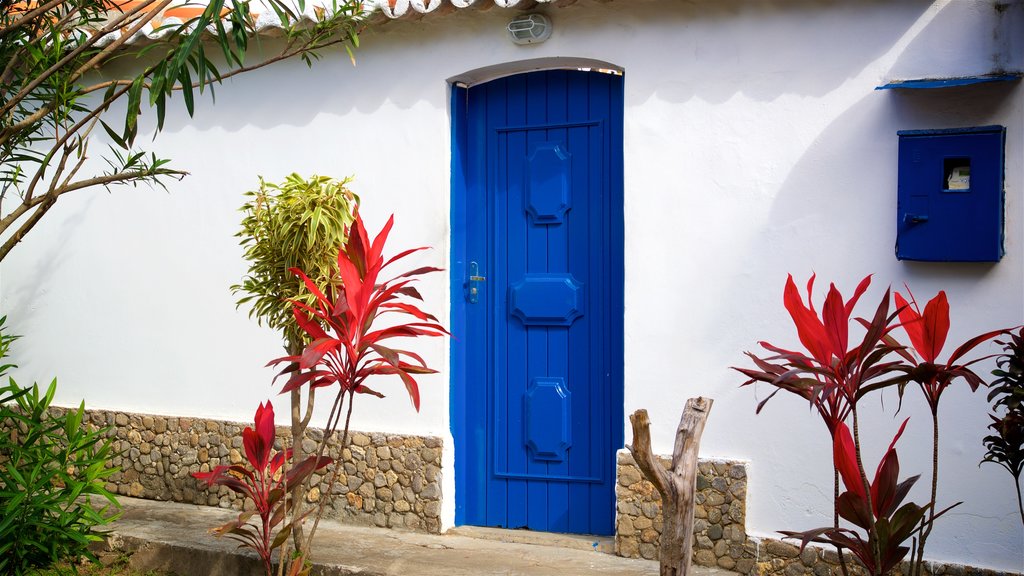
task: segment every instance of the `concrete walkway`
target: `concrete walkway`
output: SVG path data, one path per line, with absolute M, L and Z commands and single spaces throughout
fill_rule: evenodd
M 600 550 L 609 548 L 609 540 L 592 538 L 482 529 L 457 529 L 454 534 L 434 535 L 376 528 L 356 527 L 326 521 L 320 523 L 314 544 L 314 573 L 329 576 L 353 575 L 368 576 L 537 576 L 546 575 L 569 576 L 657 576 L 658 564 L 652 561 L 624 559 Z M 141 571 L 158 570 L 184 576 L 255 576 L 262 572 L 255 556 L 247 551 L 238 551 L 234 541 L 212 537 L 206 530 L 226 523 L 238 514 L 217 508 L 126 498 L 120 498 L 125 513 L 113 526 L 107 543 L 111 550 L 132 554 L 131 566 Z M 732 572 L 695 567 L 694 576 L 734 576 Z

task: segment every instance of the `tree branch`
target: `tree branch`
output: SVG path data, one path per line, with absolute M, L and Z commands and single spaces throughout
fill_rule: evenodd
M 19 228 L 0 248 L 0 260 L 3 260 L 13 247 L 18 244 L 21 240 L 38 222 L 42 217 L 56 202 L 56 196 L 48 197 L 46 201 L 40 204 L 30 216 Z
M 65 3 L 68 0 L 50 0 L 50 1 L 34 9 L 27 14 L 16 20 L 8 26 L 4 27 L 0 27 L 0 37 L 23 26 L 37 17 L 61 4 Z
M 33 125 L 52 112 L 56 103 L 51 101 L 40 105 L 36 111 L 17 122 L 0 130 L 0 146 L 20 131 L 31 128 Z M 0 78 L 7 78 L 8 74 L 13 74 L 13 66 L 20 56 L 19 52 L 11 59 Z M 60 30 L 64 29 L 73 16 L 73 12 L 68 12 L 54 27 Z M 96 89 L 105 88 L 110 85 L 123 84 L 130 85 L 132 80 L 103 83 L 96 85 Z M 83 45 L 92 46 L 102 38 L 103 34 L 94 34 Z M 41 34 L 21 47 L 22 51 L 27 46 L 41 41 L 47 37 Z M 79 90 L 77 94 L 88 94 L 94 90 Z M 71 83 L 72 79 L 65 79 L 65 82 Z M 34 81 L 39 80 L 38 76 L 34 77 Z M 124 20 L 130 23 L 132 20 Z M 78 80 L 77 76 L 72 80 Z M 48 70 L 44 75 L 49 74 Z M 129 35 L 122 38 L 130 37 Z
M 123 33 L 113 42 L 105 47 L 98 53 L 81 66 L 73 73 L 69 77 L 68 82 L 74 82 L 79 80 L 84 73 L 99 65 L 112 53 L 118 49 L 170 4 L 173 0 L 160 0 L 158 5 L 150 9 L 135 22 L 129 30 Z M 149 6 L 157 2 L 158 0 L 145 0 L 145 5 Z
M 173 176 L 181 178 L 188 175 L 188 172 L 166 168 L 156 168 L 156 169 L 121 172 L 116 174 L 100 176 L 78 181 L 67 186 L 58 189 L 55 193 L 56 197 L 70 192 L 90 187 L 101 185 L 106 185 L 144 178 L 150 178 L 160 176 Z
M 34 198 L 21 204 L 9 214 L 0 219 L 0 234 L 7 230 L 16 221 L 27 212 L 36 207 L 55 200 L 60 196 L 70 192 L 100 185 L 107 185 L 142 178 L 150 178 L 160 176 L 172 176 L 182 178 L 188 175 L 188 172 L 165 168 L 159 168 L 152 170 L 144 170 L 121 172 L 115 174 L 100 176 L 78 181 L 55 189 L 50 193 Z M 0 255 L 1 261 L 4 255 Z
M 38 222 L 42 217 L 56 202 L 61 195 L 77 190 L 100 185 L 106 185 L 138 179 L 159 176 L 176 176 L 183 177 L 189 173 L 177 170 L 157 168 L 153 170 L 131 171 L 91 178 L 73 183 L 55 190 L 51 193 L 34 199 L 32 205 L 23 204 L 0 222 L 0 233 L 6 230 L 19 217 L 34 207 L 35 209 L 30 216 L 8 240 L 0 248 L 0 262 L 10 251 Z
M 129 87 L 123 87 L 112 94 L 72 127 L 61 137 L 57 139 L 53 146 L 47 154 L 47 158 L 56 153 L 70 138 L 109 107 L 109 105 L 128 92 Z M 34 193 L 35 188 L 41 179 L 45 168 L 41 167 L 35 174 L 31 182 L 25 195 L 27 201 L 31 199 Z
M 633 431 L 633 444 L 628 447 L 635 461 L 643 474 L 655 487 L 661 495 L 663 500 L 668 500 L 670 479 L 667 472 L 657 460 L 652 451 L 651 444 L 649 415 L 645 409 L 639 409 L 629 416 Z
M 151 7 L 158 0 L 144 0 L 139 5 L 124 13 L 93 34 L 84 42 L 59 60 L 48 69 L 23 88 L 2 107 L 0 107 L 0 116 L 5 115 L 15 106 L 22 101 L 51 76 L 90 48 L 104 36 L 121 27 L 127 19 L 132 18 L 142 10 Z M 112 44 L 120 45 L 156 15 L 156 10 L 146 15 L 124 35 Z M 168 4 L 173 0 L 161 0 L 160 10 Z M 92 67 L 97 64 L 91 59 Z
M 292 58 L 303 53 L 330 47 L 348 40 L 348 35 L 322 44 L 313 45 L 307 42 L 298 48 L 284 52 L 257 64 L 236 68 L 222 74 L 216 80 L 221 81 L 240 74 L 256 70 L 283 60 Z M 81 92 L 85 94 L 108 88 L 112 86 L 130 86 L 133 80 L 111 80 L 83 88 Z M 170 88 L 176 92 L 184 89 L 183 85 L 178 84 Z M 189 86 L 193 88 L 199 88 L 204 82 L 196 81 Z M 152 83 L 146 82 L 142 85 L 148 89 Z
M 66 188 L 84 164 L 87 158 L 87 154 L 89 142 L 88 137 L 99 120 L 99 117 L 95 118 L 78 138 L 78 143 L 75 147 L 78 153 L 79 159 L 68 175 L 60 185 L 61 188 Z M 59 177 L 55 175 L 52 182 L 56 183 Z M 54 188 L 52 184 L 49 192 L 53 191 Z
M 696 446 L 699 446 L 700 441 L 713 400 L 701 397 L 688 399 L 676 431 L 672 462 L 673 471 L 677 476 L 682 474 L 692 464 L 686 460 L 691 459 L 696 463 L 697 453 Z
M 670 471 L 666 471 L 656 460 L 650 448 L 649 419 L 646 410 L 638 410 L 630 417 L 634 434 L 634 444 L 630 449 L 638 466 L 647 478 L 659 491 L 662 501 L 663 526 L 660 537 L 660 576 L 687 576 L 690 569 L 693 544 L 694 511 L 698 453 L 701 436 L 713 401 L 702 397 L 688 399 L 678 426 Z

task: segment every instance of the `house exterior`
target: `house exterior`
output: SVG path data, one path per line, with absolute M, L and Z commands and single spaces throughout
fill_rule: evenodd
M 183 109 L 168 109 L 168 127 L 150 147 L 192 174 L 163 191 L 131 190 L 67 197 L 3 263 L 0 303 L 15 334 L 18 382 L 59 380 L 58 399 L 71 406 L 84 397 L 95 421 L 114 425 L 126 451 L 116 486 L 122 494 L 232 506 L 243 503 L 197 489 L 188 472 L 238 458 L 237 432 L 264 399 L 284 406 L 265 364 L 282 353 L 278 336 L 252 322 L 228 289 L 246 273 L 235 234 L 244 191 L 294 172 L 356 177 L 353 187 L 371 233 L 395 214 L 392 249 L 430 245 L 415 261 L 449 270 L 422 280 L 425 308 L 444 320 L 454 337 L 415 344 L 437 375 L 423 377 L 420 413 L 407 402 L 399 381 L 377 384 L 387 399 L 358 398 L 351 426 L 355 433 L 337 514 L 357 522 L 437 532 L 462 524 L 615 535 L 622 555 L 654 557 L 660 518 L 655 499 L 622 449 L 631 440 L 627 415 L 642 407 L 650 411 L 655 452 L 671 454 L 675 426 L 686 398 L 705 395 L 715 401 L 702 441 L 697 561 L 740 571 L 810 573 L 822 559 L 779 542 L 777 529 L 804 530 L 832 522 L 831 441 L 802 400 L 779 396 L 754 415 L 769 388 L 749 386 L 735 370 L 762 339 L 791 348 L 799 343 L 781 297 L 788 272 L 801 284 L 817 273 L 816 305 L 830 281 L 848 296 L 864 275 L 874 275 L 858 314 L 869 315 L 887 287 L 909 286 L 922 302 L 944 289 L 953 307 L 949 347 L 983 331 L 1024 324 L 1024 92 L 1024 2 L 997 0 L 882 1 L 590 0 L 526 3 L 513 0 L 396 1 L 362 36 L 354 67 L 345 55 L 329 54 L 311 68 L 290 61 L 230 80 L 189 119 Z M 946 392 L 942 406 L 940 503 L 964 502 L 938 522 L 927 548 L 937 573 L 959 564 L 1003 572 L 1024 572 L 1024 538 L 1011 478 L 999 466 L 978 466 L 989 421 L 985 394 L 958 384 Z M 907 415 L 911 421 L 898 446 L 903 475 L 926 473 L 930 465 L 930 415 L 920 398 L 908 394 L 896 419 L 897 396 L 887 391 L 860 423 L 874 463 Z M 976 200 L 946 210 L 937 204 L 966 166 L 977 189 L 988 173 L 987 215 L 977 229 L 959 227 Z M 553 32 L 543 43 L 513 44 L 506 27 L 524 13 L 547 15 Z M 966 139 L 967 151 L 913 147 L 929 139 Z M 927 500 L 923 480 L 910 499 Z

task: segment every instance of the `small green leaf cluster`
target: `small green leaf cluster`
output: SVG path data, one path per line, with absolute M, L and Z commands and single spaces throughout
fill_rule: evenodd
M 21 575 L 36 569 L 50 567 L 63 560 L 96 559 L 87 546 L 102 539 L 102 533 L 94 530 L 118 517 L 116 497 L 104 488 L 104 480 L 119 470 L 107 466 L 112 451 L 111 440 L 105 437 L 110 428 L 96 429 L 83 424 L 84 403 L 77 408 L 64 411 L 50 406 L 57 387 L 54 379 L 42 394 L 38 385 L 23 389 L 12 378 L 0 391 L 0 576 Z M 0 334 L 0 354 L 6 354 L 13 337 Z M 10 368 L 10 364 L 0 367 L 0 374 Z
M 267 183 L 260 177 L 258 190 L 246 192 L 247 201 L 240 210 L 244 213 L 241 230 L 236 234 L 245 250 L 244 257 L 250 264 L 242 283 L 231 287 L 233 293 L 242 295 L 237 302 L 238 306 L 251 305 L 249 314 L 261 324 L 281 332 L 287 345 L 301 347 L 308 337 L 295 323 L 292 310 L 294 300 L 312 306 L 316 304 L 315 296 L 307 289 L 302 279 L 289 272 L 292 267 L 304 270 L 312 281 L 321 288 L 338 282 L 337 263 L 338 247 L 345 243 L 347 231 L 354 219 L 358 198 L 348 187 L 352 178 L 338 179 L 315 175 L 305 178 L 293 173 L 280 184 Z

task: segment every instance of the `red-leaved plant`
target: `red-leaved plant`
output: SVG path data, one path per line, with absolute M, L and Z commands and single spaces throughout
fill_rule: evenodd
M 870 275 L 860 282 L 851 298 L 845 301 L 836 287 L 831 285 L 819 315 L 812 302 L 814 275 L 808 281 L 806 306 L 790 275 L 784 293 L 784 304 L 796 326 L 803 351 L 787 350 L 762 341 L 760 345 L 773 354 L 764 358 L 747 351 L 756 368 L 734 368 L 749 378 L 743 385 L 761 381 L 777 388 L 757 406 L 757 412 L 781 389 L 805 398 L 822 418 L 832 438 L 834 457 L 834 526 L 802 532 L 783 532 L 786 536 L 800 538 L 803 546 L 812 541 L 836 546 L 844 575 L 847 571 L 842 550 L 848 548 L 872 576 L 889 572 L 911 552 L 912 573 L 919 574 L 922 563 L 924 542 L 933 523 L 944 511 L 936 513 L 934 490 L 937 473 L 937 404 L 942 391 L 957 378 L 964 378 L 974 390 L 982 380 L 959 360 L 972 349 L 1002 332 L 997 330 L 972 338 L 957 349 L 946 364 L 935 363 L 949 330 L 948 305 L 943 291 L 927 305 L 923 315 L 897 294 L 895 312 L 890 313 L 890 292 L 888 288 L 870 320 L 853 317 L 854 306 L 870 285 Z M 907 383 L 919 382 L 935 418 L 933 484 L 932 500 L 925 504 L 902 503 L 917 476 L 899 483 L 895 443 L 905 428 L 901 427 L 877 469 L 873 482 L 869 482 L 860 453 L 858 402 L 867 394 L 897 385 L 901 396 Z M 924 362 L 918 362 L 908 350 L 893 337 L 892 332 L 902 325 Z M 865 538 L 853 530 L 840 527 L 840 517 L 867 532 Z M 859 342 L 850 344 L 850 323 L 863 331 Z M 840 494 L 840 476 L 846 489 Z M 852 420 L 852 435 L 845 421 Z M 904 545 L 909 538 L 913 540 L 910 547 Z
M 267 576 L 272 575 L 272 553 L 286 542 L 293 527 L 304 518 L 293 518 L 286 522 L 292 502 L 288 487 L 301 483 L 311 474 L 331 463 L 331 458 L 311 456 L 284 472 L 282 468 L 291 454 L 291 449 L 273 452 L 275 433 L 275 419 L 272 403 L 268 401 L 258 407 L 254 419 L 254 428 L 246 427 L 242 433 L 245 456 L 248 465 L 221 465 L 208 472 L 192 473 L 193 477 L 211 486 L 220 484 L 253 501 L 255 505 L 254 510 L 242 512 L 235 520 L 212 530 L 218 537 L 223 536 L 237 540 L 244 546 L 252 548 L 261 559 Z M 302 568 L 303 562 L 295 562 L 289 575 Z M 254 524 L 250 521 L 257 515 L 260 520 Z
M 322 457 L 328 441 L 338 429 L 342 412 L 346 412 L 340 446 L 346 445 L 355 394 L 384 395 L 366 386 L 366 381 L 373 376 L 396 375 L 400 377 L 416 411 L 420 406 L 420 392 L 415 376 L 435 373 L 418 354 L 385 345 L 395 338 L 434 337 L 448 334 L 435 317 L 424 312 L 409 300 L 423 300 L 413 284 L 419 275 L 442 270 L 431 266 L 417 268 L 387 279 L 382 278 L 385 268 L 425 247 L 406 250 L 386 260 L 383 256 L 384 246 L 393 224 L 393 216 L 371 242 L 361 218 L 358 214 L 338 257 L 341 286 L 321 290 L 299 269 L 291 269 L 304 282 L 316 299 L 316 307 L 294 301 L 293 311 L 296 322 L 313 340 L 301 354 L 285 356 L 271 361 L 268 365 L 287 364 L 279 375 L 289 375 L 281 393 L 303 386 L 317 388 L 334 387 L 336 391 L 322 441 L 316 455 Z M 321 517 L 333 494 L 332 489 L 320 501 L 312 528 L 306 538 L 305 551 L 309 548 Z M 333 487 L 339 473 L 336 466 L 328 485 Z M 383 328 L 377 322 L 383 318 L 389 321 Z
M 830 544 L 848 549 L 871 574 L 886 574 L 898 565 L 910 549 L 903 545 L 912 535 L 920 530 L 920 524 L 930 506 L 923 507 L 911 502 L 901 505 L 915 482 L 919 479 L 918 475 L 899 482 L 899 465 L 895 445 L 908 423 L 905 419 L 879 464 L 873 480 L 868 485 L 857 460 L 857 447 L 845 423 L 839 423 L 833 442 L 834 466 L 839 472 L 846 490 L 837 499 L 836 508 L 840 517 L 863 529 L 867 535 L 866 541 L 857 531 L 835 526 L 801 532 L 781 531 L 785 536 L 801 539 L 801 548 L 811 541 Z
M 896 348 L 896 352 L 906 360 L 905 370 L 910 381 L 917 383 L 928 405 L 932 420 L 932 466 L 930 499 L 933 505 L 929 510 L 928 521 L 923 525 L 910 576 L 921 576 L 923 565 L 923 550 L 937 514 L 934 507 L 937 501 L 937 486 L 939 467 L 939 429 L 938 408 L 942 394 L 955 379 L 963 379 L 974 393 L 985 381 L 967 367 L 991 356 L 986 356 L 967 362 L 959 363 L 963 357 L 979 345 L 1005 333 L 1005 329 L 984 333 L 968 340 L 956 349 L 945 363 L 939 362 L 938 358 L 942 351 L 950 328 L 949 304 L 945 292 L 941 291 L 927 303 L 922 313 L 908 286 L 909 303 L 898 291 L 894 295 L 902 327 L 910 340 L 912 348 L 921 359 L 920 363 L 909 351 L 902 347 Z M 910 382 L 899 382 L 899 393 L 902 400 L 905 387 Z
M 274 434 L 273 411 L 269 402 L 256 412 L 256 430 L 248 428 L 243 432 L 246 454 L 254 473 L 241 466 L 220 466 L 208 473 L 194 475 L 209 484 L 220 484 L 254 499 L 256 511 L 241 514 L 237 520 L 215 530 L 220 535 L 228 535 L 255 549 L 264 563 L 267 576 L 272 575 L 271 554 L 279 549 L 278 575 L 300 576 L 308 572 L 312 541 L 318 525 L 333 496 L 340 466 L 336 465 L 314 510 L 295 513 L 289 491 L 298 484 L 304 487 L 297 492 L 305 495 L 311 473 L 333 462 L 323 454 L 338 430 L 342 412 L 346 412 L 340 447 L 346 447 L 355 394 L 384 395 L 365 386 L 370 376 L 399 375 L 417 412 L 421 401 L 416 375 L 435 373 L 417 353 L 385 346 L 391 339 L 449 334 L 434 318 L 409 301 L 423 299 L 413 284 L 417 276 L 442 269 L 424 266 L 383 280 L 383 269 L 423 248 L 408 249 L 385 261 L 383 249 L 393 223 L 393 216 L 372 242 L 358 213 L 344 245 L 340 247 L 337 261 L 340 282 L 321 289 L 300 269 L 290 268 L 316 298 L 313 306 L 293 300 L 293 315 L 298 326 L 310 337 L 311 343 L 300 353 L 269 361 L 268 366 L 287 364 L 278 376 L 288 375 L 282 394 L 304 386 L 335 389 L 333 404 L 316 454 L 282 472 L 291 449 L 269 456 Z M 313 525 L 294 554 L 289 554 L 290 535 L 315 510 Z M 262 522 L 254 527 L 248 521 L 258 512 Z M 275 536 L 274 529 L 284 523 Z M 380 319 L 389 321 L 380 327 Z

